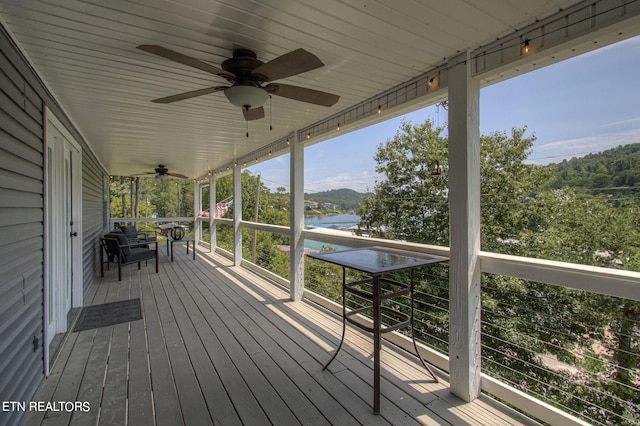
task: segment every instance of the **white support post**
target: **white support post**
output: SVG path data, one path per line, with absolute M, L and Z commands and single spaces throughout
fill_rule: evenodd
M 201 240 L 202 234 L 202 229 L 201 222 L 198 218 L 199 214 L 202 210 L 201 190 L 201 186 L 198 181 L 194 181 L 194 238 L 196 243 Z
M 290 145 L 290 299 L 294 301 L 298 301 L 302 299 L 304 294 L 304 240 L 303 236 L 304 224 L 304 144 L 298 142 L 298 135 L 297 131 Z
M 209 225 L 210 247 L 210 252 L 214 252 L 217 245 L 216 234 L 215 216 L 216 212 L 216 179 L 211 173 L 209 176 Z
M 242 214 L 241 183 L 241 167 L 236 164 L 233 168 L 233 202 L 234 200 L 233 208 L 234 212 L 233 216 L 234 236 L 234 266 L 240 266 L 242 261 L 242 230 L 241 226 Z
M 479 396 L 481 389 L 481 346 L 480 335 L 481 315 L 479 254 L 480 248 L 480 188 L 479 81 L 471 77 L 471 66 L 468 51 L 449 60 L 448 108 L 449 158 L 450 250 L 450 321 L 449 330 L 450 386 L 453 393 L 466 401 L 472 401 Z

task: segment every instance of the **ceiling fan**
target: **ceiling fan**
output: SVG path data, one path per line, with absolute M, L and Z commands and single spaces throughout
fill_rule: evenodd
M 147 172 L 135 175 L 132 176 L 136 176 L 151 175 L 156 174 L 155 179 L 165 179 L 171 177 L 179 178 L 184 179 L 188 178 L 188 176 L 176 173 L 169 173 L 167 168 L 163 165 L 159 165 L 154 172 Z
M 152 100 L 152 102 L 166 104 L 199 96 L 222 91 L 232 104 L 242 109 L 245 120 L 256 120 L 264 117 L 264 110 L 262 106 L 270 94 L 322 106 L 330 107 L 337 103 L 340 97 L 326 92 L 280 83 L 271 83 L 272 81 L 286 78 L 322 67 L 324 64 L 313 54 L 303 49 L 298 49 L 280 56 L 266 63 L 258 59 L 256 53 L 247 49 L 238 49 L 233 52 L 233 57 L 223 61 L 220 68 L 192 57 L 174 51 L 158 45 L 141 45 L 137 48 L 152 54 L 202 70 L 223 78 L 229 82 L 231 86 L 216 86 L 183 93 Z

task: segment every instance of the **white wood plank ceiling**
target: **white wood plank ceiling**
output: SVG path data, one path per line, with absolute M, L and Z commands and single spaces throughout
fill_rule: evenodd
M 461 51 L 476 49 L 579 2 L 568 0 L 461 0 L 435 1 L 403 0 L 180 0 L 0 0 L 0 16 L 36 69 L 108 170 L 115 175 L 128 175 L 149 171 L 159 164 L 167 165 L 172 172 L 199 177 L 269 143 L 347 108 L 436 67 Z M 275 96 L 265 104 L 266 118 L 249 122 L 249 139 L 241 111 L 230 104 L 221 92 L 166 105 L 151 103 L 151 99 L 227 83 L 224 79 L 135 49 L 140 44 L 157 44 L 218 66 L 237 48 L 250 48 L 265 62 L 297 48 L 304 48 L 324 61 L 325 67 L 279 81 L 341 95 L 340 101 L 331 108 L 316 106 Z

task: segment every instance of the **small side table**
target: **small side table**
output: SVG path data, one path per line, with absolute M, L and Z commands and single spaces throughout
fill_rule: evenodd
M 170 255 L 171 260 L 173 263 L 173 244 L 185 244 L 186 246 L 187 256 L 189 253 L 189 243 L 193 244 L 192 245 L 193 251 L 193 260 L 195 260 L 196 250 L 195 242 L 194 238 L 188 237 L 184 237 L 180 239 L 174 239 L 168 236 L 167 241 L 167 255 Z
M 449 261 L 448 258 L 433 256 L 421 253 L 378 247 L 348 250 L 332 252 L 307 254 L 309 257 L 342 266 L 343 271 L 342 288 L 343 327 L 341 341 L 333 356 L 322 369 L 326 369 L 336 357 L 341 348 L 345 338 L 346 322 L 373 334 L 374 380 L 374 395 L 373 412 L 378 415 L 380 411 L 380 364 L 381 334 L 409 326 L 416 354 L 424 366 L 436 382 L 438 381 L 432 370 L 425 362 L 419 354 L 416 343 L 413 324 L 414 320 L 413 295 L 414 291 L 413 278 L 413 269 Z M 396 297 L 407 294 L 410 298 L 410 315 L 397 311 L 382 305 L 383 301 Z M 347 313 L 345 303 L 347 292 L 361 297 L 369 301 L 371 305 L 352 310 Z M 402 283 L 385 278 L 381 275 L 408 269 L 410 273 L 410 283 Z M 349 283 L 346 282 L 346 268 L 357 270 L 369 274 L 370 278 Z M 373 327 L 369 327 L 355 320 L 353 316 L 366 312 L 371 312 L 373 317 Z M 383 327 L 381 319 L 383 311 L 387 314 L 396 319 L 395 324 Z M 371 291 L 361 289 L 370 285 Z

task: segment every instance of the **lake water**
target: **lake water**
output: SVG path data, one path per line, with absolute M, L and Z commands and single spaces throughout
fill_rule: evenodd
M 320 227 L 340 229 L 344 229 L 352 227 L 358 224 L 361 218 L 355 214 L 337 214 L 339 215 L 316 216 L 308 216 L 304 218 L 305 225 Z
M 315 216 L 308 216 L 304 218 L 305 225 L 314 227 L 335 229 L 340 230 L 345 230 L 345 232 L 350 232 L 348 229 L 359 224 L 361 217 L 355 214 L 337 214 L 339 215 Z M 313 250 L 320 250 L 328 244 L 326 243 L 305 239 L 305 248 Z M 337 250 L 347 249 L 350 247 L 335 245 L 331 246 Z

